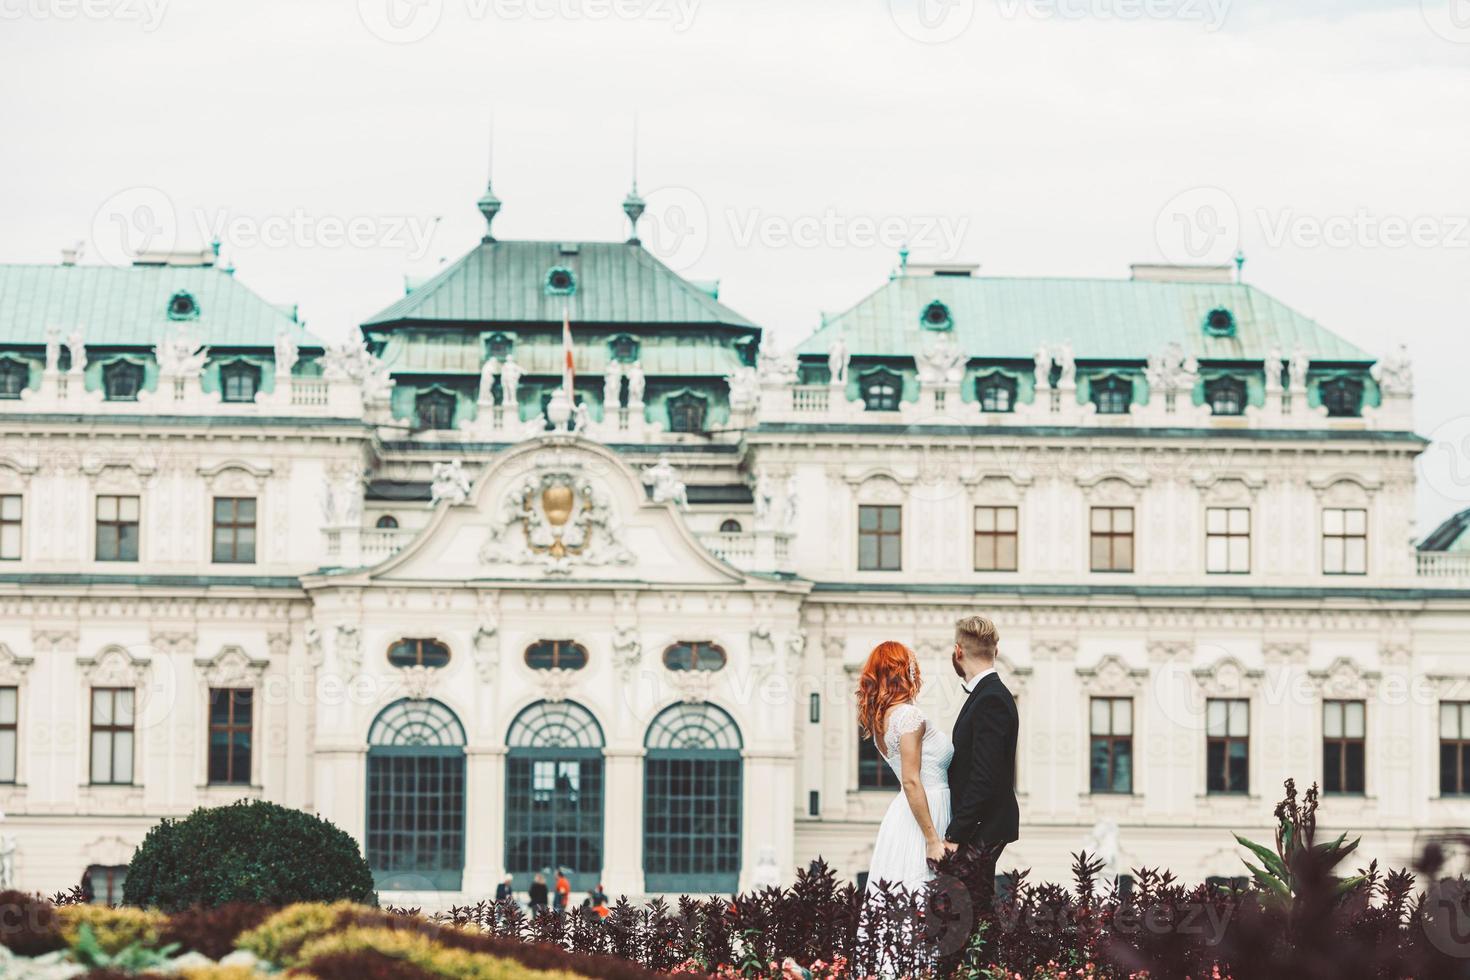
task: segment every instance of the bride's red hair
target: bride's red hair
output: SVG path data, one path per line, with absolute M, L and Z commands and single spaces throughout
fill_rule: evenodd
M 860 676 L 857 694 L 859 722 L 863 733 L 881 745 L 884 734 L 883 727 L 888 711 L 896 704 L 916 701 L 921 679 L 916 658 L 906 646 L 896 641 L 883 641 L 871 652 Z

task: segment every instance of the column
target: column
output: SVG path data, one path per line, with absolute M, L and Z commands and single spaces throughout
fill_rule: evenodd
M 643 859 L 643 749 L 609 749 L 604 752 L 604 779 L 603 886 L 612 900 L 621 895 L 635 896 L 644 894 Z

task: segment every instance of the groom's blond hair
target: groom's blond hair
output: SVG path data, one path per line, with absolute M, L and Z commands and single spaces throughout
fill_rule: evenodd
M 993 650 L 999 643 L 999 633 L 993 621 L 987 617 L 979 615 L 975 615 L 959 619 L 955 625 L 956 637 L 970 637 L 983 648 L 989 648 Z

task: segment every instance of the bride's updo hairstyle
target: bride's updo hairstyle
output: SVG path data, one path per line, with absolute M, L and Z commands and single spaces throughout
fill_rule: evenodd
M 883 727 L 889 709 L 897 704 L 916 701 L 921 681 L 917 660 L 909 648 L 896 641 L 883 641 L 871 652 L 861 674 L 857 693 L 859 722 L 864 735 L 881 745 L 884 734 Z

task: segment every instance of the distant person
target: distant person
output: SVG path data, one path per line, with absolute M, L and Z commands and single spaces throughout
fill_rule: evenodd
M 528 890 L 528 895 L 530 907 L 533 914 L 546 910 L 548 906 L 548 888 L 544 873 L 539 872 L 534 875 L 533 880 Z
M 599 918 L 606 918 L 611 914 L 607 904 L 608 898 L 600 882 L 590 893 L 584 905 L 596 913 Z
M 502 881 L 497 886 L 495 896 L 496 902 L 503 902 L 510 901 L 514 899 L 512 876 L 506 875 Z
M 555 896 L 556 908 L 558 912 L 565 912 L 569 906 L 571 886 L 564 869 L 558 869 L 555 885 Z

